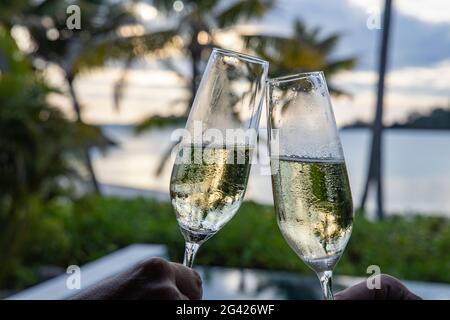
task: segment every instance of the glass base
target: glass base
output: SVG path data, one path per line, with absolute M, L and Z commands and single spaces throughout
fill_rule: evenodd
M 180 229 L 183 236 L 186 242 L 192 243 L 201 244 L 213 236 L 217 231 L 195 231 L 185 228 L 184 227 L 180 225 Z

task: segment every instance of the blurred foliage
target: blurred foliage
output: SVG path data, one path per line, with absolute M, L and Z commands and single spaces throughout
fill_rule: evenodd
M 27 44 L 23 49 L 33 63 L 34 68 L 44 71 L 50 64 L 59 67 L 65 81 L 61 86 L 71 101 L 72 107 L 78 122 L 83 123 L 82 114 L 82 106 L 75 87 L 74 82 L 79 73 L 103 66 L 109 61 L 120 61 L 122 73 L 114 87 L 113 97 L 116 108 L 120 105 L 127 77 L 127 72 L 136 58 L 148 56 L 166 45 L 174 35 L 172 31 L 161 30 L 150 32 L 145 28 L 140 18 L 136 1 L 84 0 L 65 1 L 45 0 L 38 1 L 30 0 L 22 0 L 10 7 L 9 1 L 0 3 L 0 12 L 7 10 L 10 14 L 0 14 L 0 24 L 11 31 L 17 41 Z M 83 151 L 83 160 L 94 189 L 99 194 L 100 189 L 92 163 L 89 145 Z M 80 12 L 80 24 L 79 29 L 69 29 L 67 23 L 69 16 L 67 9 L 69 5 L 78 5 Z M 0 54 L 0 63 L 2 59 Z
M 146 130 L 150 127 L 155 128 L 160 128 L 169 126 L 174 125 L 178 126 L 182 126 L 186 123 L 187 119 L 187 117 L 179 116 L 166 116 L 168 117 L 156 115 L 146 119 L 146 120 L 137 125 L 135 129 L 136 133 L 141 133 Z
M 9 257 L 2 257 L 2 263 L 15 266 L 7 269 L 8 274 L 3 275 L 0 287 L 18 288 L 32 284 L 38 280 L 38 269 L 43 265 L 56 265 L 64 268 L 70 264 L 84 264 L 133 243 L 152 243 L 168 245 L 171 260 L 182 261 L 184 244 L 170 203 L 139 198 L 133 199 L 124 199 L 89 196 L 70 202 L 55 199 L 44 204 L 36 199 L 31 205 L 27 228 L 34 232 L 22 232 L 19 245 L 28 249 L 22 251 L 21 264 Z M 439 217 L 413 216 L 404 217 L 392 216 L 380 222 L 372 222 L 361 216 L 357 216 L 350 242 L 336 270 L 336 274 L 362 276 L 367 276 L 366 269 L 369 265 L 378 264 L 382 271 L 403 279 L 444 282 L 450 282 L 450 275 L 445 271 L 450 269 L 450 220 Z M 312 274 L 311 270 L 303 264 L 293 251 L 289 248 L 278 229 L 273 208 L 246 201 L 235 217 L 220 232 L 201 247 L 195 263 L 207 265 L 282 270 Z
M 179 105 L 184 109 L 180 116 L 174 114 L 166 116 L 153 115 L 141 122 L 137 127 L 137 133 L 157 127 L 182 124 L 189 114 L 195 94 L 212 47 L 222 47 L 216 36 L 218 32 L 223 31 L 241 21 L 261 18 L 264 14 L 274 6 L 276 0 L 238 0 L 234 1 L 216 0 L 184 0 L 182 10 L 175 10 L 173 0 L 154 0 L 152 4 L 168 18 L 174 21 L 172 32 L 174 36 L 171 45 L 162 50 L 167 52 L 166 57 L 161 61 L 162 65 L 175 73 L 188 93 L 186 99 L 175 99 L 170 103 L 169 108 Z M 175 62 L 181 54 L 189 60 L 190 70 L 188 74 L 180 68 L 180 64 Z M 166 161 L 164 156 L 162 163 Z
M 142 25 L 135 2 L 102 0 L 77 0 L 68 2 L 64 1 L 46 0 L 39 1 L 29 0 L 21 0 L 12 8 L 8 2 L 0 4 L 0 12 L 9 8 L 13 15 L 0 15 L 0 22 L 10 28 L 19 26 L 25 28 L 31 40 L 30 48 L 30 55 L 35 58 L 40 58 L 47 62 L 54 63 L 62 68 L 65 73 L 73 76 L 84 70 L 89 70 L 93 67 L 100 67 L 112 59 L 125 59 L 129 57 L 141 57 L 163 47 L 174 34 L 170 31 L 166 32 L 162 30 L 154 32 L 148 32 Z M 66 25 L 69 15 L 66 11 L 69 4 L 76 5 L 80 8 L 81 28 L 70 30 Z
M 0 137 L 0 167 L 2 179 L 0 186 L 3 197 L 6 193 L 12 196 L 21 193 L 26 194 L 42 191 L 42 186 L 67 173 L 74 173 L 67 157 L 69 153 L 76 158 L 82 147 L 95 145 L 104 149 L 112 143 L 102 136 L 99 129 L 85 124 L 75 123 L 68 121 L 60 110 L 51 105 L 47 101 L 47 95 L 56 90 L 49 87 L 39 73 L 33 72 L 29 62 L 21 53 L 5 29 L 0 28 L 0 50 L 5 60 L 5 67 L 0 74 L 0 129 L 2 133 Z
M 443 130 L 450 130 L 450 106 L 441 106 L 437 105 L 437 106 L 432 107 L 432 110 L 426 114 L 415 112 L 410 113 L 405 120 L 401 121 L 397 121 L 390 125 L 384 126 L 384 128 L 395 129 L 408 129 Z M 356 120 L 349 124 L 342 127 L 343 129 L 366 128 L 371 128 L 372 124 L 362 120 Z
M 15 268 L 27 247 L 21 245 L 31 231 L 29 225 L 35 214 L 45 214 L 40 210 L 34 210 L 36 200 L 45 201 L 68 193 L 71 189 L 70 179 L 78 176 L 77 163 L 83 149 L 87 146 L 93 146 L 104 148 L 110 145 L 110 141 L 103 137 L 99 129 L 85 124 L 68 121 L 61 111 L 48 103 L 47 94 L 56 91 L 47 85 L 40 74 L 33 71 L 29 62 L 21 53 L 6 30 L 0 26 L 0 52 L 3 59 L 0 74 L 0 228 L 0 243 L 1 261 L 6 256 L 12 257 L 5 263 L 0 263 L 0 280 L 5 268 Z
M 183 1 L 184 7 L 181 11 L 174 10 L 174 2 L 170 0 L 154 0 L 153 5 L 164 14 L 175 21 L 173 30 L 174 38 L 170 46 L 166 46 L 168 57 L 172 56 L 177 59 L 182 55 L 189 59 L 191 72 L 187 75 L 185 71 L 181 70 L 180 64 L 167 57 L 162 61 L 163 65 L 177 74 L 181 82 L 188 93 L 186 99 L 174 99 L 167 107 L 172 108 L 181 105 L 183 110 L 180 114 L 158 115 L 153 115 L 139 123 L 136 128 L 137 134 L 149 129 L 165 126 L 182 124 L 188 116 L 203 72 L 212 47 L 223 47 L 219 36 L 221 32 L 228 31 L 239 22 L 260 18 L 277 4 L 275 0 L 249 0 L 227 1 L 219 0 L 197 1 L 191 0 Z M 261 34 L 244 35 L 235 29 L 237 37 L 243 40 L 244 45 L 242 50 L 257 55 L 270 62 L 269 72 L 271 77 L 301 72 L 323 70 L 327 76 L 331 76 L 340 71 L 354 68 L 355 58 L 335 59 L 331 57 L 340 37 L 339 33 L 323 36 L 320 28 L 309 29 L 298 19 L 293 25 L 293 37 L 272 36 Z M 164 154 L 155 172 L 156 176 L 161 173 L 170 155 L 170 151 L 179 141 L 175 141 Z M 332 94 L 344 94 L 339 88 L 329 85 Z
M 409 115 L 405 122 L 396 122 L 389 127 L 391 128 L 400 128 L 417 129 L 440 130 L 450 130 L 450 109 L 448 108 L 436 107 L 438 108 L 433 109 L 429 114 L 425 115 L 415 112 Z
M 19 11 L 25 7 L 29 1 L 30 0 L 2 0 L 0 4 L 0 22 L 4 21 L 9 19 Z
M 174 1 L 162 0 L 155 0 L 154 5 L 170 17 L 176 18 L 177 23 L 174 32 L 178 43 L 179 50 L 171 50 L 178 55 L 179 51 L 190 59 L 192 73 L 188 77 L 170 60 L 164 60 L 164 65 L 179 75 L 189 93 L 189 99 L 174 101 L 171 105 L 184 104 L 184 117 L 186 117 L 189 113 L 200 78 L 212 47 L 223 47 L 216 35 L 240 21 L 261 17 L 276 4 L 276 1 L 263 1 L 259 0 L 227 2 L 219 0 L 209 1 L 184 1 L 186 7 L 181 13 L 175 12 L 172 6 Z M 338 59 L 331 57 L 341 37 L 340 34 L 323 35 L 321 28 L 309 28 L 300 20 L 296 20 L 292 27 L 293 33 L 291 37 L 260 34 L 237 34 L 245 43 L 243 50 L 256 55 L 270 62 L 269 77 L 276 77 L 295 73 L 313 71 L 324 71 L 327 76 L 331 76 L 342 70 L 352 69 L 357 61 L 353 57 Z M 144 120 L 138 127 L 139 132 L 160 125 L 160 121 L 151 121 L 153 117 L 162 117 L 158 116 L 152 116 L 148 120 Z M 329 89 L 334 94 L 347 94 L 338 88 L 331 85 Z M 178 121 L 168 121 L 164 123 L 170 126 Z M 174 116 L 169 116 L 169 120 L 174 120 Z
M 183 111 L 177 113 L 172 111 L 163 115 L 155 114 L 144 120 L 136 126 L 136 132 L 141 133 L 149 129 L 172 125 L 179 126 L 185 123 L 191 109 L 197 89 L 212 47 L 223 47 L 218 40 L 217 34 L 230 28 L 238 22 L 261 18 L 264 14 L 274 6 L 276 0 L 238 0 L 234 1 L 216 0 L 187 0 L 182 2 L 182 7 L 177 9 L 173 0 L 155 0 L 151 3 L 167 18 L 173 22 L 172 32 L 174 36 L 169 46 L 165 46 L 161 51 L 166 53 L 164 58 L 159 61 L 164 67 L 174 72 L 182 85 L 188 93 L 186 97 L 174 99 L 166 106 L 172 110 L 176 107 L 181 106 Z M 155 171 L 155 175 L 160 175 L 168 162 L 172 149 L 179 141 L 174 141 L 164 153 Z M 188 59 L 190 71 L 187 75 L 178 62 L 181 55 Z
M 331 57 L 341 37 L 339 34 L 334 34 L 323 36 L 321 28 L 308 28 L 301 20 L 295 20 L 293 27 L 293 34 L 291 37 L 258 35 L 249 35 L 244 37 L 246 41 L 247 48 L 270 63 L 269 73 L 269 77 L 273 78 L 302 72 L 323 71 L 326 76 L 331 76 L 341 71 L 352 69 L 356 62 L 355 58 L 336 59 Z M 334 94 L 343 94 L 343 92 L 329 83 L 328 84 L 330 92 Z

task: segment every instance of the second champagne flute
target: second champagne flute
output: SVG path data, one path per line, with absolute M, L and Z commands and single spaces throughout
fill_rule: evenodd
M 321 71 L 278 78 L 270 80 L 268 84 L 268 102 L 270 150 L 273 173 L 272 177 L 274 198 L 278 224 L 283 236 L 296 254 L 311 268 L 317 273 L 321 283 L 325 299 L 333 299 L 331 283 L 332 273 L 344 250 L 351 234 L 353 219 L 352 197 L 343 152 L 335 122 L 325 78 Z
M 172 172 L 170 187 L 171 201 L 176 213 L 178 223 L 186 243 L 184 265 L 191 267 L 199 246 L 221 229 L 235 214 L 239 208 L 245 193 L 250 169 L 251 157 L 257 141 L 257 134 L 269 63 L 255 57 L 221 49 L 213 49 L 192 106 L 183 136 L 180 143 Z

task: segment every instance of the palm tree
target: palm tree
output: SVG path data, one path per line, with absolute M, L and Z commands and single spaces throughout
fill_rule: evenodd
M 260 18 L 273 6 L 275 0 L 242 0 L 234 1 L 229 5 L 229 1 L 219 0 L 191 0 L 183 1 L 184 8 L 178 14 L 174 8 L 174 1 L 168 0 L 156 0 L 152 3 L 169 17 L 175 14 L 177 18 L 177 24 L 174 31 L 183 38 L 187 39 L 183 43 L 182 50 L 190 57 L 191 70 L 190 85 L 191 97 L 190 102 L 192 102 L 196 91 L 205 58 L 209 53 L 209 49 L 214 46 L 221 46 L 214 37 L 213 31 L 217 31 L 231 26 L 241 19 Z M 186 113 L 188 114 L 191 103 L 189 103 Z
M 367 177 L 361 201 L 360 208 L 362 211 L 364 210 L 369 188 L 372 183 L 376 184 L 377 206 L 377 215 L 380 220 L 384 218 L 383 199 L 382 163 L 381 151 L 382 153 L 383 110 L 384 86 L 387 63 L 387 58 L 390 30 L 392 0 L 386 0 L 385 2 L 383 22 L 383 35 L 382 33 L 379 61 L 379 77 L 377 91 L 377 96 L 376 109 L 374 121 L 372 128 L 372 137 L 371 152 L 369 156 L 369 163 Z
M 124 2 L 119 3 L 106 0 L 80 0 L 72 2 L 81 8 L 81 30 L 69 30 L 66 26 L 66 9 L 68 4 L 64 1 L 46 0 L 38 2 L 29 0 L 21 7 L 20 13 L 3 19 L 3 24 L 8 26 L 19 25 L 27 29 L 34 44 L 34 50 L 30 54 L 33 59 L 40 59 L 49 64 L 57 65 L 63 73 L 71 103 L 79 123 L 83 123 L 82 114 L 82 108 L 74 84 L 77 76 L 84 71 L 101 66 L 112 59 L 124 61 L 124 73 L 115 87 L 115 103 L 119 102 L 126 72 L 135 58 L 142 56 L 161 48 L 173 37 L 173 33 L 169 31 L 147 32 L 141 22 L 137 17 L 133 6 Z M 90 148 L 86 147 L 84 151 L 85 163 L 91 179 L 94 190 L 99 193 L 99 187 L 90 156 Z M 128 28 L 129 32 L 123 33 L 124 28 Z
M 179 76 L 189 91 L 189 99 L 180 101 L 174 101 L 173 104 L 182 103 L 185 111 L 180 115 L 174 115 L 166 116 L 154 115 L 140 123 L 136 129 L 138 133 L 153 127 L 175 124 L 179 125 L 185 122 L 189 113 L 206 60 L 212 47 L 221 47 L 220 43 L 213 34 L 231 26 L 241 19 L 259 18 L 273 6 L 275 0 L 240 0 L 236 1 L 214 0 L 187 0 L 183 1 L 163 0 L 154 0 L 153 5 L 170 19 L 176 20 L 173 32 L 181 43 L 178 47 L 177 54 L 181 53 L 189 59 L 191 73 L 187 78 L 170 59 L 166 59 L 162 62 Z M 161 173 L 170 154 L 177 141 L 166 150 L 155 174 Z
M 0 67 L 0 224 L 0 252 L 2 252 L 2 262 L 0 266 L 0 284 L 22 263 L 23 252 L 29 248 L 23 246 L 23 240 L 30 232 L 30 220 L 35 218 L 37 199 L 47 201 L 56 197 L 67 196 L 71 185 L 66 183 L 79 177 L 77 169 L 80 157 L 87 146 L 94 146 L 102 149 L 109 146 L 109 142 L 103 139 L 98 128 L 77 122 L 69 121 L 59 109 L 48 103 L 47 95 L 55 90 L 48 86 L 40 73 L 33 69 L 29 59 L 21 53 L 6 28 L 0 26 L 0 52 L 4 63 Z
M 269 72 L 269 77 L 273 78 L 298 73 L 322 70 L 328 77 L 340 71 L 350 69 L 354 66 L 356 61 L 354 58 L 338 59 L 330 58 L 340 38 L 340 34 L 333 34 L 326 36 L 321 36 L 321 28 L 307 28 L 305 24 L 300 20 L 295 20 L 292 29 L 293 33 L 290 37 L 261 35 L 248 35 L 244 36 L 246 47 L 251 52 L 268 61 L 270 65 Z M 331 93 L 336 95 L 347 94 L 329 83 L 328 85 Z M 263 142 L 265 137 L 259 137 Z
M 333 34 L 326 36 L 321 36 L 321 30 L 319 27 L 308 29 L 302 21 L 296 20 L 293 26 L 293 35 L 289 37 L 260 35 L 249 35 L 245 36 L 247 48 L 270 63 L 269 77 L 276 77 L 296 73 L 322 70 L 326 75 L 330 76 L 340 71 L 353 68 L 356 60 L 354 58 L 338 59 L 336 60 L 330 57 L 340 38 L 340 34 Z M 340 94 L 345 93 L 330 84 L 329 90 L 334 94 Z

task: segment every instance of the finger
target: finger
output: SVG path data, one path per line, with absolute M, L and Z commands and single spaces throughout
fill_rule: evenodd
M 400 281 L 393 277 L 388 275 L 382 274 L 380 277 L 380 287 L 378 288 L 369 289 L 367 285 L 366 281 L 359 283 L 336 294 L 335 297 L 336 300 L 417 300 L 422 299 L 407 289 Z
M 420 300 L 421 298 L 416 295 L 407 289 L 408 288 L 397 279 L 389 275 L 383 274 L 381 276 L 381 289 L 379 293 L 381 299 L 388 300 Z
M 170 262 L 162 258 L 155 257 L 153 258 L 147 259 L 135 265 L 132 269 L 132 277 L 135 279 L 139 279 L 147 281 L 164 281 L 168 279 L 174 282 L 175 278 L 174 270 Z
M 168 280 L 157 285 L 150 283 L 147 285 L 137 299 L 167 300 L 187 300 L 186 296 L 182 294 L 172 281 Z
M 369 290 L 365 281 L 364 281 L 346 289 L 335 294 L 335 299 L 338 300 L 376 300 L 375 298 L 375 294 L 374 290 Z
M 175 272 L 175 281 L 176 285 L 180 292 L 186 296 L 190 299 L 198 300 L 202 298 L 202 281 L 200 275 L 194 270 L 177 263 L 172 263 L 171 265 Z

